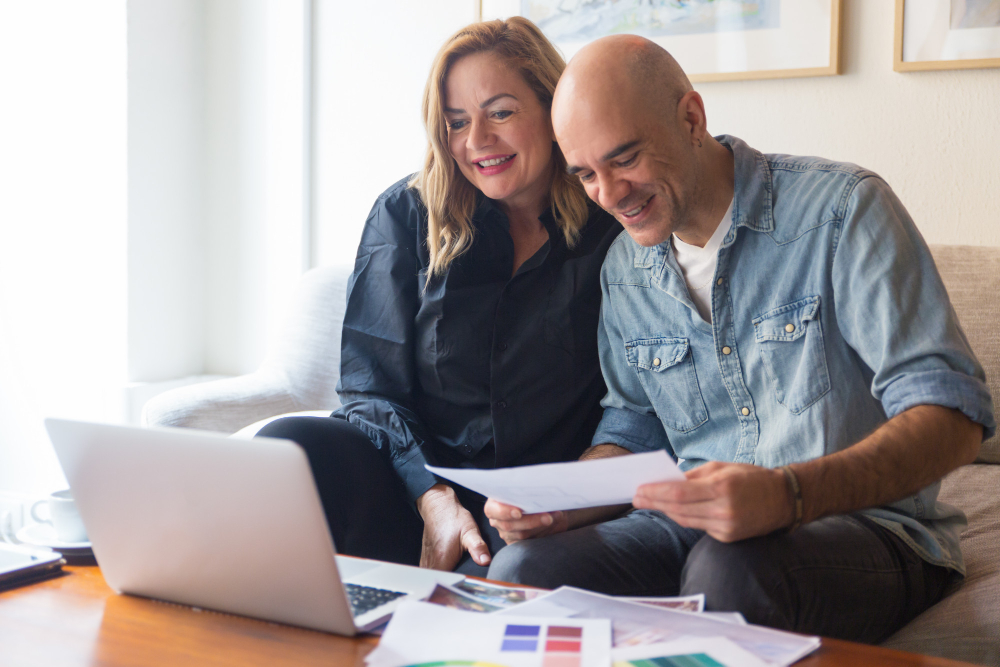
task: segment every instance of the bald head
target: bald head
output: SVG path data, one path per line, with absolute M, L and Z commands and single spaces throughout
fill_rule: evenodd
M 594 105 L 627 105 L 633 113 L 637 111 L 672 118 L 678 102 L 692 87 L 684 71 L 666 50 L 649 40 L 636 35 L 615 35 L 596 40 L 579 51 L 573 58 L 564 72 L 557 87 L 553 104 L 553 120 L 571 107 Z

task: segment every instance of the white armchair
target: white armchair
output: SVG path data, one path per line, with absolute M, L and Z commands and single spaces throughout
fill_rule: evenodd
M 158 395 L 145 404 L 142 415 L 142 425 L 184 427 L 229 433 L 234 433 L 256 422 L 287 413 L 310 411 L 326 414 L 340 406 L 335 389 L 340 372 L 341 332 L 346 302 L 347 282 L 353 267 L 341 265 L 313 269 L 302 276 L 289 311 L 289 318 L 260 368 L 251 374 L 177 388 Z

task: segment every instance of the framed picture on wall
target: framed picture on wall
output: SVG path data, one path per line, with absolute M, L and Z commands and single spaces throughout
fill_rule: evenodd
M 536 23 L 567 59 L 588 42 L 607 35 L 624 33 L 642 35 L 663 46 L 672 54 L 694 82 L 835 75 L 840 73 L 839 58 L 841 0 L 479 0 L 483 20 L 521 15 Z
M 901 72 L 914 71 L 1000 67 L 1000 0 L 896 0 L 894 70 Z

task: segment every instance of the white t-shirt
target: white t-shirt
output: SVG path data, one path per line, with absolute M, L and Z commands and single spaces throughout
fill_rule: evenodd
M 673 234 L 672 241 L 675 257 L 681 269 L 687 285 L 689 293 L 701 316 L 707 322 L 712 322 L 711 307 L 712 281 L 716 271 L 718 252 L 727 233 L 732 225 L 733 201 L 730 205 L 715 231 L 703 248 L 685 243 Z

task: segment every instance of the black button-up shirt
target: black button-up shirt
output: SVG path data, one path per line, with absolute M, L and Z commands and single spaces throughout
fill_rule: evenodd
M 471 247 L 451 264 L 446 274 L 425 284 L 429 257 L 426 245 L 427 213 L 419 195 L 402 180 L 380 196 L 366 222 L 348 292 L 343 331 L 341 378 L 337 389 L 343 404 L 332 416 L 347 419 L 367 433 L 393 464 L 413 501 L 437 482 L 423 465 L 492 468 L 576 459 L 587 447 L 602 413 L 599 403 L 606 391 L 599 365 L 596 336 L 601 295 L 599 276 L 605 253 L 622 228 L 611 216 L 593 205 L 579 242 L 570 250 L 549 212 L 541 218 L 551 238 L 511 276 L 515 252 L 506 216 L 494 201 L 481 196 L 472 220 L 476 232 Z

